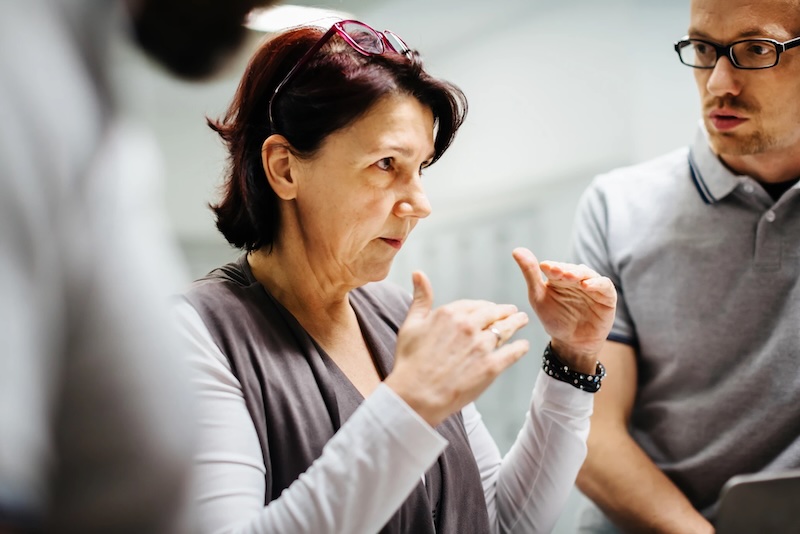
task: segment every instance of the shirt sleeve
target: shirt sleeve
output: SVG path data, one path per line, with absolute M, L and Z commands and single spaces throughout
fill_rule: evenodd
M 584 193 L 578 205 L 572 245 L 573 262 L 584 264 L 610 279 L 617 290 L 618 297 L 614 323 L 608 339 L 631 345 L 636 343 L 635 329 L 628 310 L 619 270 L 612 255 L 609 243 L 610 223 L 610 214 L 608 190 L 608 174 L 596 178 Z
M 492 531 L 503 533 L 540 533 L 551 532 L 561 513 L 586 455 L 586 441 L 589 431 L 589 420 L 593 407 L 593 395 L 539 373 L 533 391 L 530 409 L 525 418 L 525 423 L 509 453 L 503 459 L 474 405 L 466 406 L 462 412 L 466 429 L 481 475 Z
M 320 458 L 276 499 L 265 506 L 265 465 L 255 428 L 246 406 L 241 386 L 231 370 L 229 362 L 216 345 L 197 311 L 185 300 L 175 306 L 179 333 L 187 345 L 199 407 L 200 431 L 195 469 L 195 493 L 200 523 L 211 533 L 262 533 L 378 532 L 406 499 L 423 474 L 436 460 L 448 443 L 389 388 L 382 384 L 356 411 L 326 445 Z

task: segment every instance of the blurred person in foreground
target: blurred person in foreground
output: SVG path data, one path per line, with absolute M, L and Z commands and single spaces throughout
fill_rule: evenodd
M 175 532 L 184 528 L 187 477 L 191 460 L 193 428 L 187 375 L 166 325 L 162 299 L 178 269 L 160 210 L 158 157 L 149 134 L 121 117 L 111 83 L 110 48 L 114 41 L 131 34 L 151 54 L 177 74 L 195 79 L 211 72 L 241 40 L 243 18 L 256 1 L 196 2 L 185 0 L 134 1 L 100 0 L 13 0 L 0 3 L 0 281 L 0 532 Z
M 472 402 L 504 370 L 529 350 L 526 340 L 508 341 L 529 319 L 512 305 L 460 300 L 434 309 L 432 287 L 423 273 L 413 273 L 414 296 L 382 281 L 417 223 L 432 212 L 422 184 L 422 172 L 442 156 L 465 118 L 467 100 L 455 86 L 429 76 L 418 57 L 393 32 L 378 32 L 359 21 L 341 21 L 327 30 L 307 26 L 287 31 L 266 42 L 253 56 L 225 118 L 210 123 L 229 147 L 230 165 L 221 200 L 214 208 L 218 228 L 229 242 L 247 253 L 194 283 L 174 309 L 190 353 L 200 400 L 201 427 L 196 465 L 198 518 L 210 531 L 262 533 L 423 533 L 550 532 L 559 516 L 584 457 L 593 395 L 600 383 L 603 368 L 595 359 L 613 320 L 616 294 L 611 282 L 583 266 L 546 262 L 539 265 L 529 250 L 517 249 L 513 253 L 528 283 L 530 302 L 552 339 L 533 391 L 529 414 L 511 451 L 503 459 Z
M 614 326 L 600 357 L 610 370 L 607 384 L 596 400 L 587 460 L 578 480 L 579 488 L 597 504 L 586 513 L 585 532 L 616 532 L 611 523 L 626 532 L 690 533 L 711 532 L 721 488 L 733 475 L 800 467 L 800 159 L 800 3 L 796 0 L 692 0 L 688 35 L 674 45 L 680 60 L 694 71 L 704 117 L 692 145 L 649 162 L 598 177 L 584 197 L 577 224 L 577 260 L 612 278 L 621 295 Z

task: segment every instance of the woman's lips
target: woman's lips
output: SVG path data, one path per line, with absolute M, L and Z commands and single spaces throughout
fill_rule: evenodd
M 403 242 L 402 239 L 386 238 L 381 238 L 382 242 L 383 241 L 392 247 L 399 250 L 402 246 Z

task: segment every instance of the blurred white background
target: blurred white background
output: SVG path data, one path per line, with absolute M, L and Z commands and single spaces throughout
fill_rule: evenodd
M 691 70 L 680 64 L 671 44 L 686 33 L 689 0 L 564 0 L 559 2 L 536 0 L 403 0 L 332 0 L 295 3 L 322 6 L 346 12 L 378 29 L 391 29 L 423 54 L 429 72 L 461 86 L 470 101 L 470 116 L 446 157 L 426 172 L 425 182 L 435 213 L 421 224 L 398 258 L 390 278 L 410 290 L 410 270 L 422 269 L 431 277 L 438 303 L 466 297 L 512 302 L 529 311 L 524 283 L 509 253 L 516 246 L 528 246 L 542 259 L 568 260 L 572 221 L 578 197 L 594 175 L 622 165 L 632 164 L 689 143 L 696 125 L 699 108 Z M 216 197 L 226 158 L 219 139 L 205 124 L 204 116 L 221 116 L 233 94 L 246 61 L 264 34 L 252 31 L 246 47 L 230 68 L 207 84 L 191 84 L 173 80 L 130 49 L 119 50 L 119 79 L 128 111 L 155 131 L 165 159 L 167 207 L 192 278 L 237 256 L 216 231 L 207 203 Z M 486 422 L 503 453 L 510 447 L 521 424 L 546 339 L 536 321 L 520 333 L 532 341 L 531 353 L 497 381 L 478 403 Z M 581 497 L 576 491 L 555 532 L 575 532 L 575 511 Z

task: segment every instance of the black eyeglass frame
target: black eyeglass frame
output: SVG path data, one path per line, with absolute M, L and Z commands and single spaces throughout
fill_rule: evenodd
M 703 69 L 713 69 L 716 65 L 721 57 L 727 57 L 735 68 L 746 70 L 760 70 L 774 67 L 779 64 L 780 55 L 788 50 L 800 46 L 800 36 L 781 43 L 777 40 L 766 38 L 746 39 L 740 40 L 724 45 L 701 39 L 693 39 L 687 36 L 673 44 L 674 48 L 679 57 L 681 63 L 692 68 Z M 774 64 L 756 67 L 741 66 L 736 59 L 733 53 L 733 46 L 747 42 L 764 43 L 768 43 L 774 46 L 776 50 L 776 54 Z M 702 43 L 710 46 L 715 49 L 716 57 L 713 64 L 703 66 L 690 64 L 685 62 L 681 54 L 681 50 L 691 43 Z
M 274 131 L 273 103 L 279 93 L 323 46 L 330 39 L 335 35 L 338 35 L 355 50 L 365 56 L 382 55 L 388 50 L 404 56 L 410 58 L 413 52 L 399 36 L 390 30 L 378 31 L 363 22 L 355 20 L 343 20 L 334 23 L 322 37 L 304 54 L 276 87 L 270 98 L 268 106 L 268 115 L 270 130 Z M 349 35 L 345 27 L 349 24 L 356 24 L 378 37 L 377 42 L 380 46 L 380 50 L 372 51 L 365 48 Z M 398 42 L 393 44 L 387 37 L 387 35 Z

